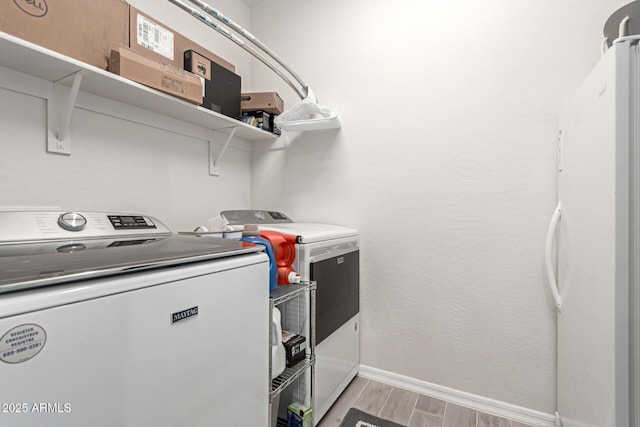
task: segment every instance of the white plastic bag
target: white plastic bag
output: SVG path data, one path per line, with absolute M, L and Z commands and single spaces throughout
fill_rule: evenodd
M 307 87 L 307 96 L 288 110 L 276 117 L 275 123 L 282 131 L 302 131 L 311 130 L 334 129 L 341 127 L 341 123 L 337 112 L 331 109 L 317 104 L 315 96 L 310 87 Z

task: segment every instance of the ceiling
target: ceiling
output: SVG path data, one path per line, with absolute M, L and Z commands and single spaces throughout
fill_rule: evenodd
M 263 0 L 242 0 L 245 4 L 251 8 Z

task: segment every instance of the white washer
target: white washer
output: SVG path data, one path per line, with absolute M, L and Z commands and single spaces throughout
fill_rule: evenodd
M 230 227 L 239 229 L 245 224 L 258 224 L 260 228 L 297 236 L 297 250 L 294 268 L 302 276 L 302 280 L 316 280 L 316 354 L 315 377 L 313 381 L 314 419 L 317 424 L 349 383 L 358 373 L 360 356 L 359 339 L 359 235 L 357 230 L 339 226 L 323 224 L 294 222 L 283 213 L 271 211 L 236 210 L 238 211 L 225 211 L 220 214 Z
M 113 426 L 148 427 L 167 425 L 220 426 L 236 424 L 267 427 L 268 423 L 268 259 L 258 247 L 246 248 L 238 241 L 175 235 L 155 218 L 139 215 L 95 213 L 25 212 L 0 212 L 0 379 L 0 424 L 16 427 L 42 425 L 57 427 Z

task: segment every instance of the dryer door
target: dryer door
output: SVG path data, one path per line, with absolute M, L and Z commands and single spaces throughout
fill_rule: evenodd
M 359 312 L 359 251 L 352 252 L 310 263 L 310 279 L 317 282 L 316 301 L 316 344 L 319 344 Z
M 357 240 L 349 239 L 336 239 L 336 240 L 300 246 L 315 246 L 306 253 L 310 254 L 308 275 L 310 279 L 316 281 L 316 363 L 314 381 L 315 419 L 320 420 L 329 408 L 357 373 L 359 360 L 359 253 Z

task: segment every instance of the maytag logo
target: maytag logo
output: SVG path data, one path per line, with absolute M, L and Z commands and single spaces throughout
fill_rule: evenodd
M 197 306 L 178 312 L 172 313 L 172 319 L 171 323 L 173 323 L 198 315 L 198 306 Z
M 48 6 L 45 0 L 13 0 L 16 5 L 23 11 L 28 14 L 35 17 L 43 17 L 47 14 L 48 10 Z

